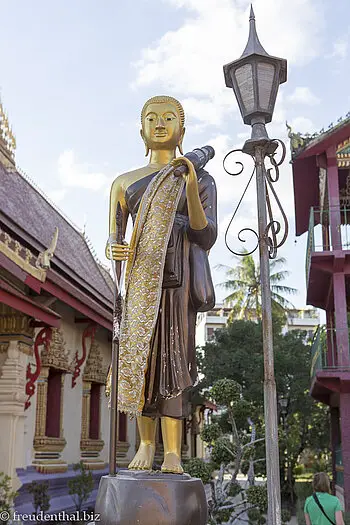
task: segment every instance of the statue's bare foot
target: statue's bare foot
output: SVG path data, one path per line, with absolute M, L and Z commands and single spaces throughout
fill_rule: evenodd
M 164 457 L 164 461 L 161 468 L 161 472 L 168 473 L 183 474 L 183 469 L 181 465 L 181 460 L 177 454 L 173 453 L 166 453 Z
M 133 470 L 151 470 L 153 464 L 155 452 L 155 445 L 149 444 L 141 443 L 139 447 L 138 451 L 135 456 L 131 463 L 129 464 L 128 469 Z

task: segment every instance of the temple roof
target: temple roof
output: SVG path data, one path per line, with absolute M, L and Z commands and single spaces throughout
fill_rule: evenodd
M 337 162 L 339 170 L 346 170 L 350 168 L 350 113 L 348 113 L 344 119 L 339 119 L 336 125 L 331 124 L 326 131 L 323 129 L 316 133 L 303 135 L 292 131 L 291 127 L 287 125 L 289 133 L 292 162 L 294 191 L 295 213 L 295 232 L 296 236 L 302 235 L 308 228 L 310 212 L 310 207 L 316 207 L 320 205 L 319 172 L 319 168 L 324 162 L 325 154 L 329 148 L 336 148 Z
M 30 249 L 39 253 L 47 249 L 51 242 L 56 229 L 58 228 L 57 244 L 51 262 L 52 269 L 86 292 L 101 304 L 110 309 L 112 305 L 113 296 L 110 283 L 107 284 L 107 276 L 101 270 L 98 263 L 91 252 L 84 236 L 27 180 L 17 170 L 6 170 L 0 161 L 0 221 L 7 230 Z
M 336 124 L 331 123 L 326 131 L 323 129 L 312 134 L 307 133 L 303 135 L 303 134 L 297 132 L 293 132 L 292 128 L 286 123 L 288 131 L 288 136 L 290 140 L 292 159 L 303 158 L 317 153 L 318 146 L 322 146 L 327 139 L 331 139 L 337 135 L 341 134 L 343 139 L 343 130 L 346 130 L 350 123 L 350 111 L 345 118 L 340 118 Z M 350 136 L 350 132 L 346 138 L 342 140 L 337 144 L 338 167 L 346 167 L 350 165 L 350 149 L 349 144 Z

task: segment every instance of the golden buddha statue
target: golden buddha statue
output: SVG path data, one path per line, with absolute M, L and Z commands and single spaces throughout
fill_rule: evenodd
M 216 188 L 213 178 L 204 169 L 196 173 L 192 163 L 185 157 L 176 158 L 177 148 L 183 156 L 182 145 L 185 132 L 183 107 L 177 100 L 168 96 L 156 96 L 146 102 L 141 113 L 141 136 L 150 159 L 146 166 L 118 176 L 112 185 L 110 196 L 109 231 L 110 235 L 106 250 L 106 257 L 127 262 L 126 288 L 121 327 L 118 388 L 118 410 L 137 416 L 140 439 L 140 446 L 128 469 L 151 471 L 155 453 L 157 418 L 160 418 L 164 448 L 164 461 L 161 468 L 162 472 L 183 474 L 181 463 L 182 420 L 189 416 L 188 392 L 197 380 L 195 344 L 196 312 L 210 310 L 215 301 L 207 255 L 217 237 Z M 122 212 L 122 239 L 126 231 L 128 216 L 132 218 L 134 228 L 130 245 L 116 243 L 116 209 L 119 202 Z M 173 166 L 187 165 L 187 174 L 180 177 L 173 176 Z

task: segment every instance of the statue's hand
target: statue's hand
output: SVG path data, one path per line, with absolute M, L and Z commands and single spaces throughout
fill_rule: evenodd
M 190 186 L 194 185 L 197 186 L 197 177 L 195 169 L 191 161 L 185 157 L 179 157 L 171 161 L 171 165 L 175 167 L 175 168 L 180 166 L 183 165 L 187 166 L 188 169 L 186 173 L 182 175 L 186 183 L 186 186 Z
M 132 251 L 127 243 L 123 244 L 119 244 L 113 241 L 110 245 L 109 242 L 106 246 L 105 254 L 108 259 L 111 260 L 111 258 L 116 261 L 127 261 Z

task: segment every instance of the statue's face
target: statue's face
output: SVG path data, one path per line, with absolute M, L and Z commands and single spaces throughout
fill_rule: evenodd
M 144 120 L 142 123 L 142 136 L 150 150 L 165 149 L 175 149 L 177 145 L 181 143 L 184 130 L 181 125 L 180 117 L 177 110 L 176 106 L 171 103 L 150 103 L 147 107 L 145 113 Z

